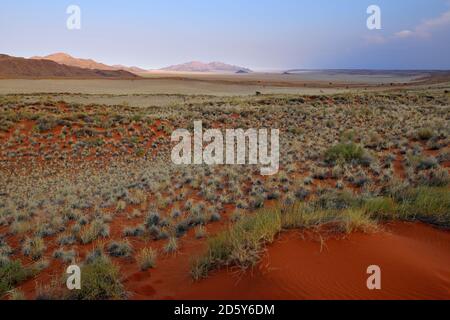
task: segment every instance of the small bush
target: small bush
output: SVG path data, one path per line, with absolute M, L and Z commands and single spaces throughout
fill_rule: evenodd
M 145 227 L 140 225 L 141 226 L 132 227 L 128 227 L 124 228 L 123 232 L 124 236 L 129 237 L 136 237 L 143 236 L 145 233 Z
M 417 220 L 441 226 L 446 228 L 450 228 L 450 193 L 446 187 L 439 188 L 435 187 L 421 187 L 408 190 L 407 197 L 400 203 L 398 208 L 400 217 L 410 220 Z
M 422 184 L 424 184 L 431 187 L 444 187 L 449 185 L 450 183 L 450 176 L 447 169 L 443 168 L 439 168 L 439 169 L 432 170 L 430 173 L 429 180 Z
M 171 253 L 175 253 L 178 249 L 178 245 L 177 238 L 175 237 L 171 237 L 167 243 L 164 247 L 164 252 L 168 254 Z
M 149 228 L 153 226 L 158 226 L 161 219 L 159 213 L 155 212 L 150 212 L 146 218 L 145 223 L 148 229 Z
M 81 269 L 82 279 L 82 283 L 81 290 L 74 290 L 69 294 L 69 298 L 80 300 L 105 300 L 112 299 L 116 300 L 125 298 L 125 293 L 124 288 L 120 280 L 120 275 L 118 267 L 113 264 L 110 260 L 106 258 L 96 259 L 91 263 L 83 265 Z
M 27 238 L 24 243 L 22 249 L 23 254 L 26 256 L 30 256 L 33 260 L 37 260 L 41 258 L 46 249 L 46 247 L 43 239 L 39 237 L 36 237 L 32 238 Z
M 97 219 L 92 222 L 81 231 L 80 238 L 83 244 L 87 244 L 92 242 L 100 237 L 105 238 L 109 237 L 109 226 L 99 219 Z
M 203 225 L 200 225 L 196 227 L 195 232 L 195 236 L 198 240 L 199 239 L 206 237 L 207 234 L 206 229 Z
M 107 260 L 108 258 L 105 254 L 103 244 L 99 244 L 95 246 L 93 250 L 86 255 L 85 262 L 87 264 L 91 264 L 97 261 L 98 260 Z
M 392 218 L 397 210 L 397 206 L 395 202 L 392 198 L 388 197 L 378 197 L 376 198 L 371 198 L 364 202 L 364 208 L 367 213 L 371 216 L 382 218 Z
M 75 260 L 76 254 L 75 250 L 72 250 L 66 251 L 62 249 L 59 249 L 54 251 L 53 256 L 55 259 L 59 259 L 65 263 L 73 263 Z
M 438 165 L 438 161 L 433 157 L 427 157 L 429 158 L 424 158 L 419 160 L 416 167 L 417 170 L 426 170 L 437 167 Z
M 350 162 L 354 160 L 357 161 L 362 159 L 365 153 L 364 149 L 360 146 L 354 143 L 341 143 L 332 147 L 325 152 L 325 161 L 329 163 L 334 163 L 339 160 L 341 161 Z
M 128 241 L 124 241 L 118 242 L 119 241 L 114 241 L 109 244 L 108 244 L 106 248 L 108 253 L 112 256 L 115 257 L 129 257 L 133 251 L 133 249 L 131 245 Z
M 426 128 L 422 128 L 418 130 L 416 134 L 417 138 L 424 141 L 431 139 L 434 135 L 434 133 L 432 129 Z
M 151 248 L 145 248 L 141 250 L 141 251 L 138 255 L 137 259 L 140 267 L 142 271 L 146 271 L 150 268 L 154 268 L 156 265 L 157 254 L 156 250 L 155 250 Z
M 30 276 L 30 271 L 24 268 L 19 261 L 5 261 L 0 264 L 0 297 L 7 292 L 12 289 L 25 280 Z
M 275 236 L 281 229 L 281 215 L 273 214 L 269 211 L 264 210 L 253 215 L 244 217 L 226 231 L 208 240 L 208 251 L 206 255 L 194 260 L 191 270 L 191 275 L 196 279 L 207 275 L 207 271 L 220 266 L 234 264 L 246 268 L 255 265 L 259 258 L 263 245 L 268 242 L 272 242 Z

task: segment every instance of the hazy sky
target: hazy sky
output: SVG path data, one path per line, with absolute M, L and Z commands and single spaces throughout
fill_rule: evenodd
M 385 68 L 450 69 L 450 1 L 446 0 L 215 0 L 165 0 L 129 1 L 73 0 L 68 1 L 54 0 L 29 1 L 19 0 L 0 0 L 0 53 L 21 56 L 45 55 L 56 52 L 66 52 L 77 57 L 90 58 L 109 64 L 135 65 L 147 68 L 157 68 L 193 60 L 226 62 L 256 69 L 319 68 Z M 366 27 L 367 7 L 376 3 L 381 9 L 382 30 L 370 30 Z M 67 7 L 73 4 L 81 7 L 81 30 L 71 30 L 66 29 Z

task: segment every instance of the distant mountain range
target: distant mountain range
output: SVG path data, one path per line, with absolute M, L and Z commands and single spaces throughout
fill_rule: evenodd
M 13 57 L 8 55 L 0 54 L 0 78 L 47 78 L 92 79 L 135 79 L 140 78 L 136 74 L 122 70 L 114 70 L 100 69 L 84 68 L 58 63 L 57 62 L 45 59 L 28 59 L 17 57 Z
M 252 72 L 250 69 L 233 65 L 226 64 L 221 62 L 217 62 L 205 63 L 197 61 L 194 61 L 182 64 L 175 65 L 160 69 L 164 71 L 187 72 L 224 72 L 231 73 L 248 73 Z
M 107 70 L 113 71 L 114 70 L 122 70 L 134 73 L 136 74 L 149 72 L 151 70 L 147 70 L 137 67 L 129 67 L 121 65 L 108 65 L 89 59 L 76 58 L 64 53 L 56 53 L 42 57 L 36 56 L 29 59 L 37 59 L 41 60 L 43 59 L 53 61 L 57 63 L 75 67 L 90 69 Z M 182 64 L 175 65 L 160 69 L 162 71 L 185 72 L 215 72 L 238 73 L 248 73 L 252 71 L 247 68 L 241 67 L 220 62 L 205 63 L 197 61 L 194 61 Z
M 138 78 L 138 75 L 157 70 L 147 70 L 137 67 L 129 67 L 121 65 L 109 65 L 90 59 L 77 58 L 65 53 L 55 53 L 43 57 L 35 56 L 28 59 L 24 58 L 14 57 L 0 54 L 0 77 L 5 78 L 108 78 Z M 188 63 L 170 66 L 166 68 L 159 69 L 159 71 L 182 72 L 195 72 L 230 73 L 244 74 L 252 72 L 250 69 L 220 62 L 203 63 L 203 62 L 194 61 Z
M 41 57 L 36 56 L 29 59 L 36 59 L 41 60 L 43 59 L 53 61 L 57 63 L 75 67 L 83 68 L 87 69 L 108 70 L 112 71 L 115 70 L 122 70 L 127 71 L 133 73 L 143 73 L 148 71 L 137 67 L 129 67 L 121 65 L 115 65 L 111 66 L 101 63 L 95 61 L 91 59 L 87 59 L 75 58 L 65 53 L 57 53 Z

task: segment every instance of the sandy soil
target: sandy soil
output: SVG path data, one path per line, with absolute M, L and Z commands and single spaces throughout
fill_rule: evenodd
M 112 94 L 116 95 L 131 94 L 181 94 L 190 95 L 197 94 L 225 96 L 230 95 L 253 95 L 258 91 L 264 94 L 331 94 L 351 91 L 376 90 L 384 90 L 388 88 L 402 88 L 415 84 L 418 79 L 429 76 L 427 73 L 413 74 L 382 73 L 370 74 L 356 74 L 329 72 L 312 72 L 288 74 L 272 73 L 230 74 L 198 73 L 153 72 L 140 75 L 146 78 L 139 80 L 63 80 L 50 79 L 44 80 L 0 79 L 0 94 L 21 93 L 73 93 L 96 94 Z
M 63 93 L 109 94 L 183 94 L 187 95 L 198 94 L 227 96 L 240 95 L 251 95 L 258 91 L 267 94 L 313 94 L 326 93 L 330 94 L 347 91 L 346 89 L 330 88 L 317 88 L 280 86 L 243 84 L 217 82 L 193 80 L 171 79 L 148 79 L 146 80 L 82 80 L 0 80 L 0 94 L 19 93 L 46 93 L 50 92 Z
M 343 239 L 329 239 L 322 243 L 315 234 L 307 234 L 294 231 L 283 235 L 269 248 L 258 267 L 243 274 L 235 270 L 223 270 L 211 275 L 208 279 L 192 284 L 183 282 L 173 286 L 171 292 L 162 292 L 169 282 L 179 280 L 167 278 L 162 282 L 157 272 L 148 279 L 140 279 L 142 287 L 145 282 L 151 284 L 156 297 L 168 296 L 177 299 L 450 299 L 450 291 L 450 233 L 421 224 L 403 223 L 395 223 L 383 227 L 384 231 L 374 234 L 352 234 Z M 382 289 L 373 291 L 367 289 L 366 283 L 368 276 L 365 271 L 369 265 L 380 265 L 382 274 Z M 163 268 L 159 268 L 160 272 L 164 272 Z

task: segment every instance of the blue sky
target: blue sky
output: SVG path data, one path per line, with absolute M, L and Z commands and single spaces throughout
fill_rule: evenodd
M 57 0 L 26 1 L 20 0 L 1 0 L 0 5 L 0 53 L 22 56 L 44 55 L 56 52 L 66 52 L 77 57 L 90 58 L 110 64 L 136 65 L 147 68 L 157 68 L 193 60 L 208 61 L 222 61 L 257 69 L 324 68 L 420 69 L 450 69 L 450 0 L 444 0 L 166 0 L 130 1 L 76 0 L 65 1 Z M 382 30 L 368 30 L 366 26 L 367 15 L 366 10 L 371 3 L 381 7 Z M 66 8 L 73 3 L 81 8 L 81 30 L 67 30 L 66 25 Z

